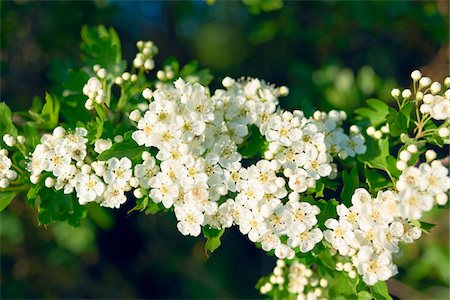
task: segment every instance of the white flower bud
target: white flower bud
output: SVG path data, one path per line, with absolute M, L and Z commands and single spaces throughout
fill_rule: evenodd
M 394 88 L 391 92 L 391 96 L 395 98 L 399 97 L 400 95 L 400 90 L 398 88 Z
M 8 156 L 8 151 L 5 149 L 0 149 L 0 155 L 7 156 Z
M 438 82 L 433 82 L 431 85 L 430 90 L 432 94 L 438 94 L 441 90 L 441 84 Z
M 397 160 L 396 167 L 397 169 L 401 171 L 402 171 L 407 167 L 407 163 L 405 161 L 401 160 L 399 160 L 398 162 Z
M 6 178 L 2 178 L 1 180 L 0 178 L 0 188 L 5 189 L 3 188 L 7 188 L 9 186 L 9 182 Z
M 412 93 L 410 89 L 404 89 L 402 92 L 402 97 L 405 99 L 409 99 L 412 95 Z
M 356 125 L 351 125 L 350 128 L 350 133 L 355 134 L 359 134 L 360 132 L 360 128 Z
M 400 160 L 407 162 L 408 162 L 411 157 L 411 152 L 410 152 L 406 150 L 402 150 L 399 155 Z
M 144 63 L 144 67 L 146 70 L 150 70 L 154 69 L 155 65 L 154 61 L 150 59 L 147 59 Z
M 446 77 L 444 81 L 444 85 L 447 87 L 450 87 L 450 77 Z
M 55 182 L 55 180 L 53 178 L 49 177 L 48 176 L 45 180 L 45 186 L 48 188 L 52 188 L 54 186 Z
M 229 88 L 234 85 L 235 81 L 235 80 L 230 77 L 226 76 L 228 77 L 226 77 L 222 80 L 222 84 L 225 88 Z
M 165 72 L 161 70 L 159 70 L 156 75 L 157 77 L 160 81 L 164 81 L 166 79 L 165 74 Z
M 86 174 L 90 173 L 92 169 L 90 165 L 88 164 L 84 164 L 81 168 L 81 172 L 84 174 Z
M 137 40 L 136 46 L 138 49 L 142 49 L 144 46 L 144 41 L 140 40 L 138 42 Z
M 281 268 L 283 268 L 286 264 L 284 260 L 278 259 L 276 263 L 277 266 Z
M 141 189 L 135 189 L 133 192 L 134 196 L 139 199 L 144 197 L 144 194 Z
M 38 176 L 40 175 L 31 175 L 30 178 L 31 183 L 36 184 L 38 183 L 40 177 Z
M 285 186 L 285 180 L 283 178 L 279 177 L 277 177 L 275 181 L 275 185 L 280 188 Z
M 311 269 L 306 269 L 304 273 L 306 277 L 311 277 L 313 273 Z
M 349 277 L 353 279 L 356 278 L 357 274 L 355 270 L 353 270 L 348 273 Z
M 20 144 L 24 144 L 26 140 L 24 136 L 20 135 L 18 136 L 17 137 L 17 142 Z
M 447 127 L 443 127 L 438 130 L 438 135 L 443 138 L 445 138 L 449 136 L 450 132 L 449 128 Z
M 84 164 L 84 162 L 83 161 L 79 161 L 77 162 L 76 163 L 76 167 L 80 169 L 81 169 L 81 168 Z
M 419 81 L 419 87 L 425 87 L 429 86 L 432 82 L 430 78 L 428 77 L 422 77 Z
M 280 96 L 287 96 L 289 94 L 289 90 L 288 87 L 284 86 L 280 86 L 282 87 L 279 87 L 278 92 Z
M 437 153 L 433 150 L 430 149 L 425 152 L 425 157 L 427 162 L 430 162 L 436 159 L 437 155 Z
M 414 80 L 412 81 L 416 81 L 420 80 L 420 79 L 422 76 L 421 72 L 418 70 L 414 70 L 411 74 L 411 78 Z
M 85 108 L 88 110 L 93 110 L 94 108 L 94 101 L 92 99 L 88 99 L 85 104 Z
M 152 156 L 148 151 L 144 151 L 141 156 L 143 160 L 148 160 L 152 158 Z
M 423 99 L 424 95 L 421 91 L 418 91 L 416 94 L 416 100 L 421 101 Z
M 387 124 L 385 125 L 380 128 L 381 132 L 386 134 L 390 132 L 389 127 L 389 125 Z
M 136 177 L 132 177 L 131 179 L 130 177 L 129 183 L 131 187 L 136 188 L 138 185 L 139 187 L 139 181 Z
M 120 143 L 123 142 L 124 138 L 122 135 L 116 135 L 114 138 L 114 142 L 116 143 Z
M 96 72 L 98 77 L 102 79 L 106 78 L 107 75 L 107 71 L 103 68 L 100 69 Z
M 93 67 L 94 72 L 98 72 L 96 71 L 100 70 L 101 66 L 97 64 L 96 63 Z
M 3 137 L 3 140 L 6 145 L 10 147 L 11 147 L 15 146 L 16 142 L 16 141 L 15 137 L 9 134 L 5 134 Z
M 414 144 L 410 144 L 409 146 L 408 144 L 407 151 L 409 151 L 411 153 L 416 153 L 418 150 L 417 146 Z
M 344 266 L 342 262 L 338 262 L 337 264 L 336 262 L 336 270 L 341 271 L 343 270 Z
M 109 139 L 99 139 L 95 142 L 94 147 L 94 151 L 99 154 L 111 148 L 112 146 L 112 141 Z
M 328 286 L 328 282 L 325 278 L 321 278 L 319 282 L 320 286 L 324 288 L 326 288 Z
M 126 81 L 130 80 L 131 76 L 132 75 L 128 72 L 124 72 L 121 76 L 124 81 Z
M 345 272 L 350 272 L 353 268 L 352 264 L 349 262 L 348 262 L 344 264 L 343 268 Z
M 141 119 L 141 115 L 140 111 L 136 109 L 137 110 L 134 110 L 130 113 L 129 118 L 132 121 L 137 122 Z
M 446 193 L 441 193 L 436 196 L 436 202 L 440 205 L 444 205 L 446 204 L 448 200 L 447 195 Z
M 434 103 L 435 99 L 435 97 L 431 94 L 426 94 L 425 96 L 424 94 L 423 101 L 423 102 L 427 104 L 431 104 Z
M 375 132 L 373 136 L 375 139 L 381 139 L 382 137 L 382 132 L 379 130 L 375 131 Z
M 280 276 L 284 273 L 283 272 L 282 268 L 278 267 L 275 267 L 273 271 L 273 275 L 274 273 L 276 276 Z
M 374 134 L 376 130 L 373 126 L 369 126 L 366 130 L 367 135 L 371 136 L 374 135 Z
M 13 181 L 17 179 L 17 173 L 13 170 L 8 170 L 6 173 L 7 180 L 8 178 L 11 181 Z
M 123 79 L 121 77 L 117 77 L 114 82 L 116 83 L 114 84 L 121 85 L 123 83 Z
M 147 88 L 143 90 L 142 95 L 146 100 L 151 100 L 153 96 L 153 92 L 148 88 Z

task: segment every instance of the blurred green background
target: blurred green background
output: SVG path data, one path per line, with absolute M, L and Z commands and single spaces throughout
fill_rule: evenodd
M 281 102 L 286 109 L 301 109 L 310 114 L 316 108 L 327 110 L 334 108 L 343 109 L 350 113 L 371 97 L 389 100 L 390 89 L 396 85 L 409 86 L 409 73 L 416 68 L 436 80 L 442 80 L 449 72 L 449 9 L 447 1 L 341 1 L 287 2 L 262 0 L 220 1 L 213 3 L 202 1 L 63 1 L 45 2 L 17 0 L 0 2 L 1 16 L 1 75 L 0 82 L 1 100 L 7 102 L 14 110 L 27 109 L 33 97 L 53 88 L 52 82 L 61 67 L 79 66 L 80 29 L 83 24 L 104 24 L 116 28 L 122 41 L 125 57 L 131 60 L 135 54 L 135 42 L 140 39 L 153 41 L 161 48 L 156 60 L 159 67 L 168 56 L 176 56 L 183 64 L 196 58 L 202 67 L 210 68 L 215 77 L 211 88 L 219 87 L 222 77 L 254 76 L 290 88 L 291 94 Z M 2 299 L 51 298 L 261 298 L 253 286 L 259 277 L 270 273 L 275 260 L 256 248 L 234 228 L 225 233 L 222 246 L 209 258 L 205 257 L 202 239 L 182 237 L 177 231 L 174 216 L 127 214 L 131 204 L 116 211 L 103 211 L 94 206 L 89 209 L 89 217 L 79 229 L 73 229 L 64 224 L 55 224 L 46 228 L 38 226 L 35 213 L 21 201 L 14 201 L 12 205 L 0 215 L 0 243 L 1 260 L 0 295 Z M 419 243 L 405 247 L 399 260 L 400 274 L 389 282 L 392 293 L 401 299 L 449 299 L 449 212 L 436 210 L 427 216 L 428 221 L 439 224 L 432 234 L 422 238 Z

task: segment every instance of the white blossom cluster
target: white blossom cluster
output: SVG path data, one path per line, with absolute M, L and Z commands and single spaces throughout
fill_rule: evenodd
M 261 294 L 267 294 L 275 289 L 283 290 L 287 287 L 288 292 L 294 295 L 296 300 L 323 300 L 328 299 L 325 288 L 328 286 L 328 281 L 324 278 L 319 278 L 312 270 L 296 260 L 292 261 L 288 267 L 284 260 L 279 259 L 276 264 L 276 266 L 269 278 L 269 281 L 262 285 L 260 289 Z
M 352 206 L 348 208 L 342 204 L 337 207 L 338 220 L 329 218 L 324 225 L 329 229 L 324 231 L 324 237 L 342 256 L 350 256 L 359 274 L 363 275 L 363 279 L 368 285 L 372 285 L 379 281 L 384 281 L 393 276 L 397 273 L 397 268 L 392 261 L 392 254 L 399 252 L 399 242 L 411 243 L 421 235 L 421 230 L 412 224 L 409 214 L 409 206 L 418 204 L 409 203 L 407 199 L 400 197 L 397 193 L 390 191 L 380 191 L 374 199 L 364 188 L 358 188 L 352 196 Z
M 61 190 L 66 194 L 76 192 L 79 203 L 83 205 L 89 202 L 97 201 L 103 207 L 117 208 L 127 200 L 125 192 L 130 191 L 132 185 L 137 186 L 137 179 L 132 176 L 132 162 L 127 158 L 112 158 L 107 161 L 95 161 L 91 163 L 87 163 L 87 130 L 83 128 L 76 128 L 74 132 L 67 132 L 63 127 L 57 127 L 52 134 L 44 134 L 41 139 L 41 144 L 37 145 L 35 150 L 31 155 L 28 170 L 31 174 L 30 178 L 33 183 L 37 183 L 43 175 L 46 187 Z M 97 141 L 96 148 L 101 147 Z M 108 147 L 103 145 L 103 150 Z
M 155 67 L 155 63 L 153 59 L 153 57 L 157 54 L 158 50 L 157 46 L 151 41 L 137 41 L 136 45 L 139 51 L 133 61 L 133 66 L 136 68 L 142 68 L 146 71 L 150 71 L 151 70 Z
M 12 170 L 12 162 L 10 158 L 8 156 L 8 151 L 5 149 L 0 149 L 0 189 L 2 189 L 7 188 L 10 184 L 11 181 L 13 181 L 17 178 L 17 174 L 16 171 Z
M 245 78 L 237 81 L 228 77 L 223 80 L 226 90 L 216 90 L 212 98 L 202 85 L 186 83 L 181 79 L 176 81 L 174 86 L 164 85 L 154 91 L 148 99 L 153 99 L 143 117 L 138 110 L 131 113 L 130 118 L 137 122 L 137 130 L 131 135 L 138 145 L 157 149 L 156 160 L 148 157 L 146 171 L 134 172 L 146 175 L 140 185 L 143 189 L 136 192 L 137 196 L 145 196 L 148 189 L 151 201 L 162 204 L 167 208 L 173 207 L 178 221 L 178 228 L 182 234 L 196 236 L 200 234 L 202 226 L 208 225 L 214 228 L 226 228 L 235 225 L 254 242 L 260 242 L 264 251 L 274 250 L 279 258 L 294 257 L 294 249 L 308 253 L 322 238 L 322 232 L 316 227 L 319 210 L 317 206 L 300 201 L 300 195 L 310 187 L 314 188 L 317 180 L 331 175 L 335 168 L 332 164 L 332 154 L 351 156 L 365 151 L 364 140 L 357 130 L 347 137 L 340 126 L 345 117 L 341 112 L 319 113 L 307 120 L 299 110 L 293 113 L 277 111 L 278 97 L 287 93 L 286 87 L 276 88 L 257 79 Z M 269 143 L 264 159 L 247 168 L 242 166 L 242 157 L 237 148 L 244 142 L 254 124 Z M 281 236 L 287 237 L 285 244 L 281 242 Z

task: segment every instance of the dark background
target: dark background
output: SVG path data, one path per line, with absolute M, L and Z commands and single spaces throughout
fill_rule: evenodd
M 340 108 L 350 113 L 371 97 L 389 100 L 390 89 L 396 85 L 409 86 L 409 72 L 418 68 L 435 80 L 442 80 L 449 73 L 448 46 L 449 40 L 448 1 L 392 1 L 374 2 L 290 1 L 283 3 L 277 0 L 268 6 L 264 0 L 218 1 L 211 5 L 204 1 L 43 1 L 1 1 L 1 74 L 0 83 L 1 99 L 15 110 L 26 110 L 34 96 L 41 96 L 50 89 L 59 68 L 80 66 L 79 54 L 80 30 L 83 24 L 113 26 L 119 33 L 125 58 L 131 60 L 135 54 L 136 40 L 153 40 L 161 50 L 156 59 L 158 67 L 168 56 L 176 56 L 183 64 L 195 58 L 202 67 L 210 68 L 215 78 L 211 86 L 218 87 L 223 77 L 255 76 L 290 88 L 290 96 L 282 102 L 282 107 L 302 109 L 310 114 L 314 108 L 325 109 Z M 91 207 L 88 218 L 79 229 L 73 229 L 64 224 L 55 224 L 46 228 L 37 226 L 35 213 L 21 201 L 15 201 L 0 217 L 1 269 L 0 286 L 1 298 L 220 298 L 261 298 L 253 286 L 259 277 L 271 272 L 275 260 L 259 250 L 235 229 L 226 231 L 222 245 L 209 259 L 204 255 L 204 239 L 183 237 L 176 229 L 174 217 L 169 215 L 148 216 L 137 214 L 126 214 L 131 204 L 116 211 L 103 211 Z M 428 219 L 441 225 L 418 243 L 404 247 L 400 263 L 400 274 L 388 283 L 394 294 L 404 299 L 449 299 L 448 211 L 430 213 Z

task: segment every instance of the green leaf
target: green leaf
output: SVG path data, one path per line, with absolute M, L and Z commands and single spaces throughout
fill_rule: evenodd
M 420 222 L 420 228 L 424 231 L 428 233 L 429 233 L 431 229 L 437 226 L 436 224 L 429 223 L 421 221 Z
M 343 183 L 343 187 L 341 195 L 342 202 L 348 207 L 351 206 L 351 199 L 354 192 L 360 185 L 359 182 L 358 168 L 357 167 L 353 167 L 350 172 L 350 175 L 347 171 L 343 171 L 342 176 Z
M 196 61 L 192 61 L 190 62 L 184 66 L 179 75 L 187 81 L 193 83 L 199 83 L 205 86 L 208 86 L 211 81 L 213 80 L 213 76 L 211 74 L 209 69 L 204 69 L 198 70 L 198 62 Z
M 386 282 L 382 281 L 378 281 L 376 284 L 371 287 L 371 290 L 373 295 L 376 300 L 392 300 L 392 298 L 389 294 L 388 289 Z
M 372 294 L 370 292 L 366 291 L 360 291 L 357 296 L 358 296 L 358 300 L 372 300 L 373 298 Z
M 16 191 L 0 191 L 0 212 L 4 210 L 12 201 L 17 195 L 19 193 Z
M 0 137 L 2 137 L 6 134 L 10 134 L 14 136 L 17 136 L 17 130 L 12 121 L 12 116 L 11 111 L 7 105 L 3 102 L 0 102 Z
M 390 173 L 393 177 L 397 178 L 400 176 L 401 172 L 402 171 L 398 170 L 397 165 L 396 167 L 397 160 L 396 158 L 390 155 L 389 154 L 386 158 L 387 169 L 388 169 Z
M 208 256 L 212 253 L 218 248 L 219 248 L 221 244 L 221 240 L 220 239 L 223 234 L 225 230 L 224 228 L 220 229 L 211 228 L 210 226 L 204 226 L 203 228 L 203 232 L 204 236 L 207 240 L 205 244 L 205 254 Z
M 388 115 L 389 111 L 389 107 L 386 103 L 376 99 L 369 99 L 367 102 L 368 107 L 366 107 L 355 109 L 355 113 L 360 116 L 366 118 L 370 120 L 371 125 L 376 126 L 386 122 L 386 116 Z
M 369 167 L 386 171 L 388 170 L 387 165 L 386 158 L 389 154 L 389 141 L 386 139 L 375 140 L 369 137 L 366 141 L 367 149 L 366 153 L 358 156 L 359 160 L 369 166 Z
M 357 290 L 356 289 L 356 282 L 348 277 L 348 276 L 344 274 L 340 274 L 340 275 L 335 277 L 333 281 L 330 283 L 329 292 L 331 299 L 335 299 L 339 296 L 344 296 L 345 300 L 349 298 L 345 296 L 356 295 Z
M 30 110 L 29 113 L 32 118 L 37 125 L 41 128 L 48 130 L 52 130 L 59 124 L 60 102 L 56 96 L 46 93 L 45 99 L 45 103 L 40 112 L 34 110 Z
M 379 190 L 383 189 L 392 185 L 392 182 L 387 179 L 384 174 L 383 174 L 379 171 L 375 169 L 368 168 L 367 165 L 364 168 L 364 172 L 366 180 L 366 183 L 369 185 L 369 189 L 372 194 L 376 194 Z
M 321 211 L 319 215 L 317 216 L 318 222 L 320 228 L 325 229 L 325 228 L 324 224 L 327 219 L 336 217 L 337 213 L 336 212 L 336 206 L 340 203 L 334 199 L 330 199 L 332 200 L 326 200 L 314 201 L 314 204 L 318 206 L 319 207 Z
M 241 155 L 245 158 L 249 158 L 262 157 L 267 147 L 267 143 L 264 137 L 260 134 L 259 130 L 256 126 L 252 125 L 249 130 L 249 133 L 247 137 L 245 142 L 241 144 L 238 150 Z
M 336 263 L 331 254 L 328 248 L 324 247 L 324 249 L 317 255 L 321 263 L 327 267 L 332 270 L 335 270 L 336 268 Z
M 97 64 L 106 69 L 110 73 L 116 76 L 120 75 L 126 69 L 126 63 L 122 62 L 121 43 L 116 31 L 112 28 L 108 29 L 105 26 L 102 25 L 98 26 L 84 26 L 81 31 L 82 42 L 81 47 L 83 61 L 91 67 Z
M 111 148 L 103 152 L 98 156 L 98 160 L 105 161 L 113 157 L 121 158 L 123 157 L 127 157 L 134 162 L 140 160 L 142 153 L 146 150 L 145 147 L 140 147 L 134 140 L 130 139 L 120 143 L 114 144 Z

